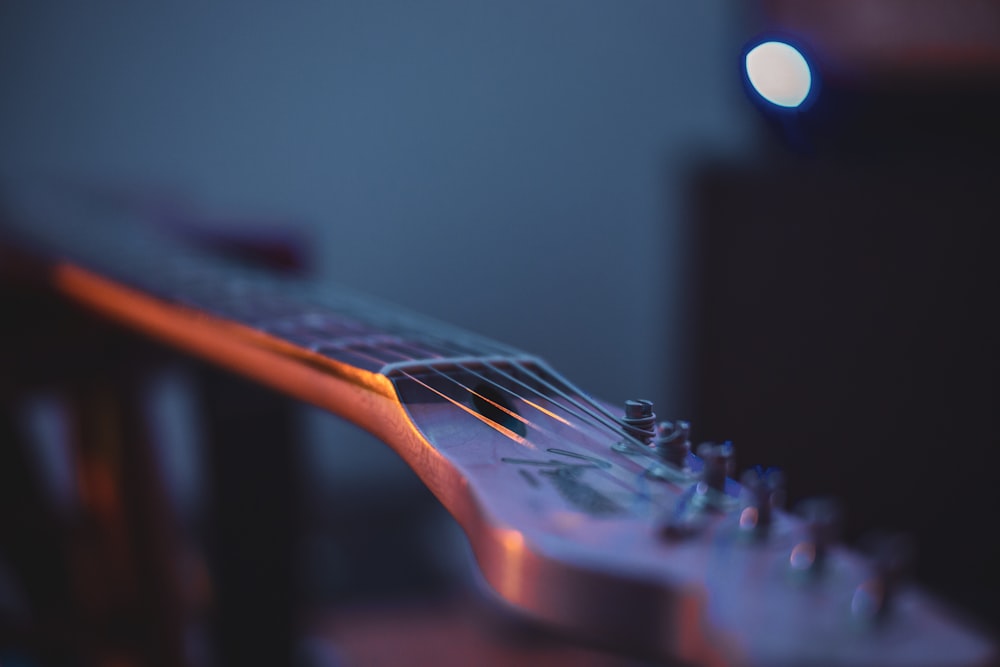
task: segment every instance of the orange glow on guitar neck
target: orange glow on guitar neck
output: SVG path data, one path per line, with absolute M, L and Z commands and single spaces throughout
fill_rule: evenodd
M 52 268 L 52 282 L 59 291 L 76 301 L 119 322 L 255 379 L 297 398 L 327 409 L 365 428 L 377 428 L 380 423 L 372 414 L 371 393 L 395 401 L 395 391 L 387 378 L 320 355 L 241 324 L 149 295 L 98 275 L 69 263 L 59 263 Z
M 499 592 L 509 598 L 515 597 L 523 593 L 523 587 L 524 583 L 523 570 L 525 551 L 525 540 L 522 533 L 513 529 L 500 529 L 497 533 L 502 553 L 502 560 L 505 564 L 500 577 L 494 584 Z

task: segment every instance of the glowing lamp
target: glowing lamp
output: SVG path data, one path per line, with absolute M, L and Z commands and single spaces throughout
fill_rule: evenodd
M 813 77 L 808 63 L 802 53 L 789 44 L 778 41 L 765 41 L 747 51 L 744 64 L 746 77 L 752 90 L 762 99 L 775 106 L 786 109 L 797 109 L 809 98 L 813 83 Z

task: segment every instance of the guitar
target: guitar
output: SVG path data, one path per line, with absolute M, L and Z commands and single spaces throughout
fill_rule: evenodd
M 657 423 L 649 402 L 631 401 L 622 409 L 591 397 L 538 358 L 496 342 L 389 306 L 352 292 L 264 275 L 189 247 L 144 222 L 132 207 L 101 197 L 65 193 L 34 185 L 9 188 L 0 201 L 0 246 L 25 258 L 51 289 L 105 317 L 347 419 L 380 438 L 408 463 L 465 531 L 484 579 L 500 600 L 528 616 L 599 644 L 690 665 L 967 666 L 995 663 L 995 645 L 916 587 L 900 584 L 894 558 L 868 559 L 832 543 L 835 518 L 828 505 L 814 504 L 803 518 L 780 510 L 780 474 L 756 468 L 738 484 L 732 477 L 732 447 L 725 442 L 691 450 L 687 423 Z

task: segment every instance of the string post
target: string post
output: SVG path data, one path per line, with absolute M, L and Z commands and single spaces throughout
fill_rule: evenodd
M 806 538 L 793 549 L 790 562 L 793 569 L 805 572 L 813 576 L 818 576 L 824 573 L 829 549 L 838 537 L 842 520 L 842 511 L 839 503 L 831 498 L 811 498 L 799 504 L 797 512 L 805 522 Z
M 626 400 L 625 405 L 625 415 L 621 421 L 627 434 L 646 444 L 650 444 L 655 436 L 654 427 L 656 421 L 652 401 L 639 399 L 637 400 Z
M 677 468 L 684 468 L 691 448 L 690 437 L 691 426 L 689 422 L 677 420 L 673 422 L 667 421 L 659 422 L 656 426 L 655 436 L 653 442 L 653 446 L 657 454 L 663 462 L 667 463 Z
M 890 614 L 902 583 L 911 568 L 914 559 L 915 547 L 912 539 L 905 535 L 899 534 L 876 533 L 865 538 L 862 543 L 865 551 L 869 552 L 873 560 L 873 576 L 856 588 L 851 605 L 852 613 L 861 620 L 884 622 Z
M 783 474 L 780 470 L 772 468 L 764 469 L 759 465 L 743 473 L 741 482 L 745 490 L 749 492 L 750 502 L 741 518 L 741 527 L 752 531 L 753 536 L 759 540 L 767 539 L 773 520 L 773 510 L 783 504 L 785 488 L 785 479 Z M 743 521 L 744 516 L 752 517 L 752 521 Z
M 731 476 L 735 470 L 735 449 L 731 442 L 720 443 L 704 442 L 697 447 L 697 454 L 703 461 L 703 480 L 709 488 L 720 493 L 725 493 L 725 486 L 727 477 Z

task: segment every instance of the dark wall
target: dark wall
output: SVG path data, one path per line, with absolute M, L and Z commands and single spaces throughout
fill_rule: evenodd
M 994 536 L 1000 501 L 998 493 L 998 330 L 995 314 L 1000 274 L 996 260 L 1000 198 L 996 165 L 955 154 L 910 151 L 910 155 L 786 158 L 749 166 L 705 168 L 697 178 L 700 274 L 697 422 L 712 432 L 705 437 L 731 438 L 738 444 L 741 464 L 779 465 L 787 469 L 792 501 L 814 494 L 831 494 L 845 501 L 847 537 L 854 540 L 873 529 L 901 530 L 917 536 L 917 578 L 998 625 L 1000 612 L 996 598 L 1000 541 Z

